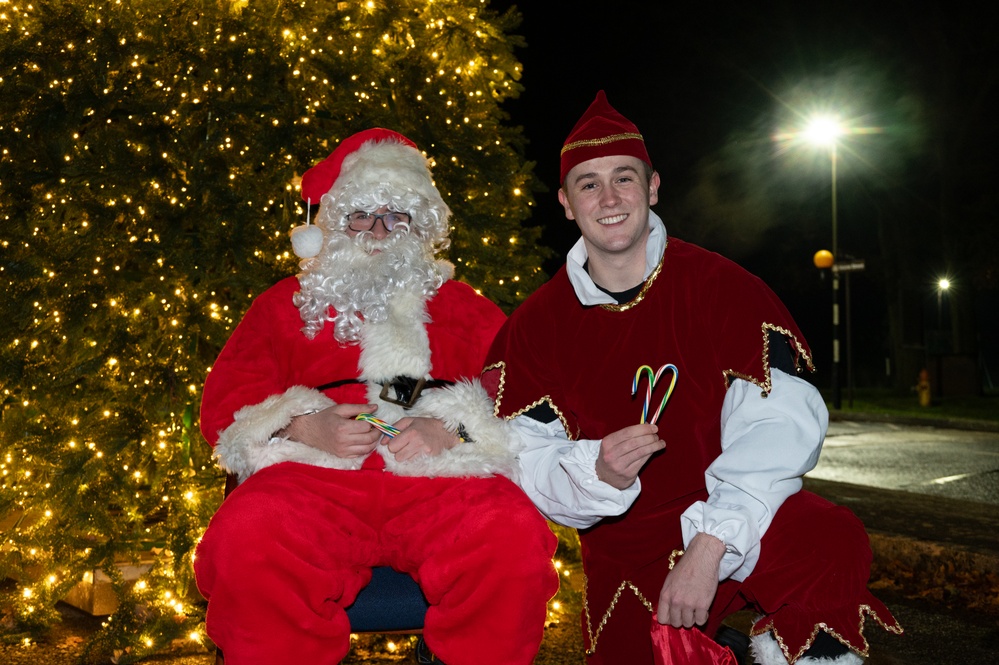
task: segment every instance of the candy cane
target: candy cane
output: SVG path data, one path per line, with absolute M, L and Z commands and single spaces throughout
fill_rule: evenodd
M 361 413 L 354 418 L 357 420 L 367 422 L 386 435 L 391 438 L 399 434 L 402 431 L 369 413 Z
M 642 415 L 640 423 L 645 423 L 648 415 L 649 406 L 651 402 L 653 386 L 656 380 L 652 369 L 649 365 L 641 365 L 638 369 L 633 380 L 631 394 L 633 398 L 637 392 L 638 383 L 644 372 L 648 379 L 648 384 L 646 390 L 646 395 L 643 407 Z
M 674 364 L 664 364 L 655 373 L 649 365 L 641 365 L 634 376 L 631 393 L 633 397 L 637 393 L 638 383 L 644 374 L 648 380 L 645 399 L 640 423 L 650 422 L 656 424 L 666 404 L 670 398 L 678 378 L 678 370 Z M 672 376 L 670 385 L 652 419 L 648 420 L 649 409 L 652 399 L 652 392 L 662 375 L 667 369 L 671 370 Z
M 678 375 L 678 370 L 674 364 L 666 364 L 659 368 L 655 377 L 657 383 L 658 381 L 664 371 L 668 369 L 672 371 L 672 377 L 670 385 L 661 402 L 652 420 L 652 424 L 656 424 L 665 406 L 670 398 L 677 381 Z

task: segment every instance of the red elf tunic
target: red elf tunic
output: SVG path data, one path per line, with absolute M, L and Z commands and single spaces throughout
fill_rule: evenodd
M 564 267 L 513 314 L 494 342 L 487 363 L 488 371 L 498 370 L 497 413 L 511 419 L 543 403 L 554 409 L 570 439 L 598 439 L 641 420 L 644 386 L 632 397 L 632 385 L 638 368 L 646 364 L 654 369 L 671 362 L 678 368 L 679 381 L 657 424 L 667 449 L 651 458 L 640 473 L 641 493 L 625 515 L 607 518 L 580 533 L 584 569 L 587 577 L 583 632 L 595 663 L 653 663 L 648 616 L 655 608 L 673 551 L 683 549 L 680 516 L 693 502 L 707 500 L 705 470 L 721 453 L 721 409 L 730 382 L 737 377 L 754 383 L 765 393 L 770 392 L 769 339 L 773 330 L 789 340 L 799 367 L 812 367 L 808 345 L 785 307 L 763 282 L 723 257 L 671 237 L 660 262 L 634 300 L 623 305 L 583 306 L 577 297 Z M 871 556 L 865 533 L 852 514 L 803 491 L 784 503 L 762 540 L 760 560 L 745 582 L 724 581 L 718 590 L 708 629 L 711 635 L 726 615 L 749 603 L 765 615 L 755 627 L 761 632 L 773 627 L 792 661 L 809 646 L 823 624 L 860 653 L 867 653 L 862 631 L 864 611 L 871 611 L 895 626 L 894 617 L 865 589 Z M 788 552 L 791 543 L 807 539 L 840 555 L 827 573 L 817 568 L 813 544 Z M 654 390 L 650 411 L 657 409 L 664 387 Z

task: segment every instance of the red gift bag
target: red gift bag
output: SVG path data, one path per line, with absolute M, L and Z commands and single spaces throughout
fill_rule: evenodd
M 731 649 L 718 644 L 698 629 L 675 628 L 669 625 L 659 624 L 654 616 L 652 622 L 652 637 L 655 665 L 738 665 Z

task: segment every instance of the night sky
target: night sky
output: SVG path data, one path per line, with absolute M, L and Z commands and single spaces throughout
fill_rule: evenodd
M 926 264 L 927 281 L 939 262 L 932 233 L 936 208 L 935 142 L 947 139 L 930 127 L 940 112 L 934 105 L 935 86 L 970 87 L 957 92 L 973 98 L 976 81 L 992 82 L 985 89 L 994 108 L 998 26 L 984 3 L 830 2 L 677 3 L 621 0 L 614 2 L 491 2 L 495 9 L 515 4 L 525 19 L 517 31 L 528 44 L 516 52 L 524 66 L 524 94 L 506 106 L 513 123 L 522 125 L 530 141 L 527 157 L 537 163 L 535 172 L 550 191 L 536 193 L 537 209 L 532 222 L 545 227 L 545 241 L 558 255 L 546 268 L 555 270 L 579 234 L 557 203 L 558 154 L 565 137 L 601 88 L 612 105 L 637 124 L 663 182 L 656 211 L 665 219 L 668 232 L 724 254 L 761 276 L 785 301 L 811 342 L 818 360 L 829 362 L 830 285 L 811 264 L 814 252 L 831 246 L 831 177 L 829 153 L 812 146 L 790 146 L 772 140 L 775 134 L 800 129 L 815 112 L 835 112 L 844 122 L 872 133 L 845 137 L 841 143 L 837 186 L 840 255 L 866 259 L 869 270 L 852 275 L 853 333 L 873 339 L 887 335 L 885 291 L 878 262 L 884 240 L 879 238 L 878 216 L 927 219 L 925 226 L 912 225 L 913 260 Z M 882 372 L 886 347 L 876 342 L 858 350 L 867 373 Z M 983 142 L 995 136 L 995 114 L 979 112 Z

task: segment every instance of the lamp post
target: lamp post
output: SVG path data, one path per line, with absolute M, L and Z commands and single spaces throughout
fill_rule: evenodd
M 937 285 L 937 302 L 938 324 L 938 329 L 942 331 L 944 330 L 943 324 L 942 309 L 943 294 L 950 289 L 950 281 L 946 278 L 939 278 Z
M 801 134 L 807 141 L 820 146 L 828 146 L 831 166 L 831 189 L 832 253 L 833 257 L 832 284 L 833 365 L 831 375 L 833 406 L 837 410 L 841 409 L 842 403 L 840 372 L 839 313 L 839 279 L 838 272 L 835 268 L 835 262 L 839 259 L 838 246 L 837 209 L 837 140 L 844 132 L 837 119 L 830 116 L 820 116 L 813 119 Z
M 950 332 L 944 325 L 943 305 L 944 295 L 950 290 L 951 284 L 949 278 L 943 277 L 938 279 L 936 287 L 937 303 L 937 314 L 936 355 L 937 377 L 936 381 L 937 395 L 941 399 L 944 395 L 943 364 L 943 356 L 952 350 L 950 338 Z
M 832 249 L 830 260 L 832 287 L 833 362 L 831 375 L 833 406 L 838 410 L 842 405 L 840 370 L 839 273 L 845 272 L 847 276 L 847 309 L 849 305 L 849 271 L 864 270 L 863 260 L 843 261 L 840 256 L 838 242 L 837 193 L 838 144 L 840 136 L 848 135 L 880 133 L 883 129 L 876 127 L 843 126 L 835 115 L 816 116 L 800 131 L 777 133 L 773 139 L 782 142 L 790 142 L 802 139 L 814 145 L 828 148 L 831 168 L 831 195 Z M 849 308 L 847 313 L 847 339 L 848 355 L 850 346 L 849 331 Z M 848 381 L 851 387 L 851 407 L 852 405 L 852 371 L 848 365 Z

